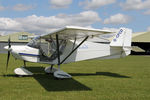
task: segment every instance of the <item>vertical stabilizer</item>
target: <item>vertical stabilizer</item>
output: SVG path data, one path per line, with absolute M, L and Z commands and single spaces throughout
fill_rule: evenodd
M 113 39 L 110 44 L 111 47 L 122 47 L 123 51 L 124 51 L 123 54 L 125 56 L 129 55 L 131 52 L 131 42 L 132 34 L 132 30 L 127 28 L 120 28 L 119 32 L 117 33 Z
M 131 46 L 131 42 L 132 30 L 130 29 L 124 28 L 120 28 L 119 32 L 117 33 L 113 39 L 110 44 L 110 46 L 114 46 L 116 47 L 119 46 L 117 47 L 127 46 Z

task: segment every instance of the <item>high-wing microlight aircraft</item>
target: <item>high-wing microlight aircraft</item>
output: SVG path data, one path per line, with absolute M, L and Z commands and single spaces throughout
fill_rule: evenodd
M 33 75 L 33 73 L 29 71 L 25 68 L 25 62 L 30 62 L 41 63 L 50 64 L 50 66 L 45 68 L 45 72 L 48 73 L 53 73 L 54 77 L 59 78 L 71 78 L 71 75 L 61 70 L 60 69 L 61 64 L 63 64 L 80 61 L 84 60 L 97 59 L 108 59 L 119 58 L 124 57 L 130 54 L 131 50 L 131 40 L 132 30 L 127 28 L 120 28 L 119 33 L 118 31 L 111 42 L 105 42 L 100 40 L 102 40 L 100 36 L 100 35 L 105 34 L 109 34 L 113 32 L 110 32 L 112 31 L 89 28 L 78 27 L 72 26 L 67 26 L 65 27 L 57 30 L 48 34 L 39 36 L 32 39 L 27 45 L 23 45 L 17 46 L 19 45 L 12 45 L 11 47 L 10 41 L 10 37 L 8 41 L 8 46 L 3 47 L 8 51 L 7 63 L 6 65 L 6 69 L 7 71 L 10 54 L 10 53 L 17 59 L 23 60 L 24 62 L 24 66 L 19 68 L 14 69 L 14 73 L 21 76 L 24 75 Z M 53 67 L 54 65 L 58 65 L 58 68 Z M 99 38 L 97 39 L 94 38 Z

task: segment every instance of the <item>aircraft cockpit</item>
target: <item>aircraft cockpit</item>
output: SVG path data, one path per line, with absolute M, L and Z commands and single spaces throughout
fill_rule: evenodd
M 34 48 L 39 49 L 40 59 L 40 60 L 45 61 L 51 61 L 56 59 L 57 57 L 57 50 L 56 50 L 57 48 L 56 43 L 56 39 L 49 37 L 51 38 L 45 38 L 47 39 L 43 38 L 42 38 L 39 36 L 34 38 L 27 44 L 30 48 L 31 47 Z M 63 52 L 66 46 L 67 42 L 67 40 L 59 40 L 59 51 L 60 55 L 64 53 Z
M 40 36 L 34 38 L 27 44 L 29 47 L 36 48 L 38 49 L 40 45 Z

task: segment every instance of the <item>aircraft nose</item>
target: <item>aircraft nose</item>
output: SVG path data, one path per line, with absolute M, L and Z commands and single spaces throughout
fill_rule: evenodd
M 8 46 L 5 46 L 4 49 L 7 50 L 8 50 Z
M 8 47 L 10 46 L 5 46 L 4 49 L 10 51 L 13 49 Z

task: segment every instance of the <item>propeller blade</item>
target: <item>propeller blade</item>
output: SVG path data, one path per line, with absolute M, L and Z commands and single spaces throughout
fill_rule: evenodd
M 10 55 L 10 51 L 8 51 L 7 60 L 6 67 L 6 71 L 7 73 L 8 66 Z
M 8 39 L 8 47 L 11 48 L 10 40 L 10 36 Z
M 8 39 L 8 48 L 9 46 L 8 51 L 7 60 L 6 67 L 6 71 L 7 73 L 8 66 L 10 55 L 10 50 L 11 46 L 10 41 L 10 36 Z

